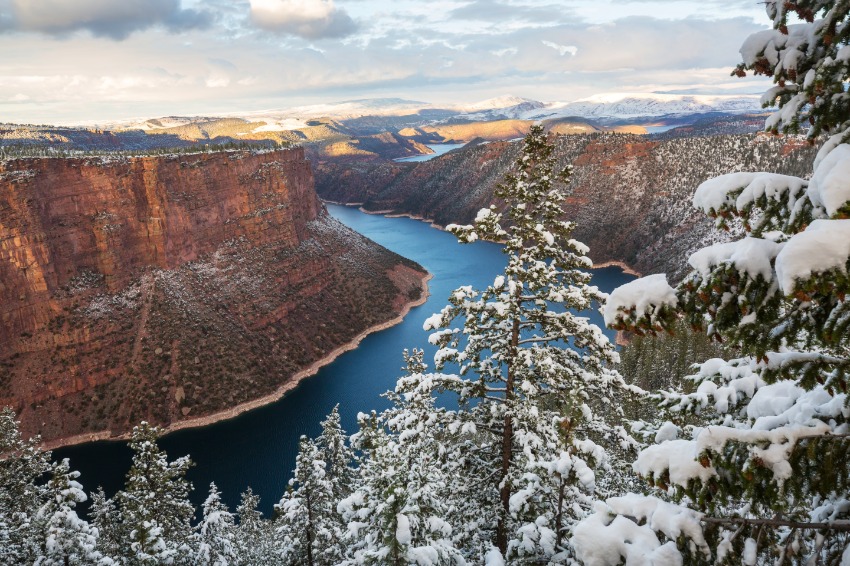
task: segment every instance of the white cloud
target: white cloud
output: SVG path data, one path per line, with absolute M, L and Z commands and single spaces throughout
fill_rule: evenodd
M 716 13 L 711 17 L 611 17 L 623 8 L 644 8 L 643 3 L 618 4 L 613 0 L 568 0 L 563 7 L 563 17 L 546 19 L 542 7 L 551 12 L 551 0 L 209 0 L 0 0 L 0 52 L 10 56 L 0 58 L 0 113 L 4 120 L 39 123 L 178 114 L 206 115 L 376 96 L 395 96 L 440 102 L 473 101 L 507 93 L 543 100 L 570 100 L 605 91 L 752 89 L 760 90 L 753 82 L 728 78 L 739 58 L 738 49 L 748 34 L 767 26 L 751 17 L 727 17 L 717 3 L 671 2 L 679 7 L 713 5 Z M 178 35 L 169 33 L 172 14 L 201 9 L 209 11 L 212 25 Z M 569 17 L 582 6 L 607 13 L 605 22 Z M 8 29 L 7 7 L 27 4 L 31 12 L 15 12 L 14 28 Z M 41 15 L 35 8 L 62 4 L 55 14 Z M 345 32 L 352 34 L 335 41 L 322 40 Z M 103 41 L 124 34 L 123 42 Z M 480 12 L 492 18 L 474 20 Z M 520 17 L 510 17 L 515 6 Z
M 310 39 L 341 37 L 349 35 L 358 28 L 347 12 L 335 6 L 333 0 L 251 0 L 251 19 L 260 28 L 269 31 L 298 36 Z
M 518 52 L 518 48 L 506 48 L 495 50 L 490 52 L 500 58 L 506 55 L 516 55 Z
M 575 56 L 578 51 L 578 47 L 571 45 L 563 45 L 553 42 L 545 40 L 542 40 L 543 45 L 550 47 L 558 51 L 561 56 L 565 55 L 566 53 L 570 53 L 570 55 Z

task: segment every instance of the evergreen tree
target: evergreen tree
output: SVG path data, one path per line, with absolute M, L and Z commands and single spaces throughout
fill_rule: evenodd
M 221 500 L 220 493 L 214 483 L 211 483 L 209 495 L 203 505 L 203 516 L 198 526 L 198 549 L 195 563 L 204 566 L 228 566 L 236 563 L 236 548 L 235 541 L 236 531 L 234 518 L 225 505 Z
M 589 284 L 587 247 L 570 237 L 575 225 L 562 219 L 563 188 L 570 171 L 556 172 L 552 146 L 540 126 L 534 126 L 526 138 L 515 169 L 497 189 L 496 195 L 505 205 L 504 215 L 494 206 L 480 211 L 473 226 L 447 226 L 463 243 L 483 239 L 503 241 L 508 263 L 503 275 L 482 291 L 465 286 L 452 293 L 447 307 L 426 322 L 425 329 L 436 330 L 429 340 L 440 347 L 435 358 L 438 370 L 453 362 L 460 367 L 460 376 L 442 378 L 435 386 L 457 393 L 462 409 L 457 418 L 470 430 L 489 437 L 476 439 L 478 446 L 470 466 L 478 478 L 492 477 L 489 487 L 477 490 L 482 494 L 478 516 L 484 518 L 483 530 L 492 528 L 494 545 L 510 560 L 566 560 L 565 535 L 571 521 L 561 513 L 534 516 L 528 474 L 537 475 L 540 470 L 554 465 L 563 471 L 566 481 L 588 494 L 596 487 L 591 469 L 599 460 L 603 452 L 588 436 L 614 440 L 628 436 L 605 423 L 608 415 L 592 407 L 611 412 L 610 402 L 625 386 L 620 376 L 608 368 L 619 359 L 614 349 L 600 329 L 572 311 L 587 310 L 604 301 L 604 295 Z M 569 501 L 568 509 L 580 508 L 576 501 Z M 498 491 L 494 499 L 488 492 L 489 488 Z M 487 499 L 499 501 L 495 507 Z
M 39 448 L 39 442 L 37 438 L 26 441 L 22 439 L 14 412 L 9 408 L 3 408 L 0 412 L 0 564 L 12 566 L 22 564 L 33 563 L 40 554 L 43 535 L 35 516 L 48 497 L 48 489 L 40 479 L 51 470 L 50 453 Z
M 355 437 L 355 446 L 366 455 L 359 469 L 361 480 L 353 494 L 340 502 L 338 507 L 348 524 L 349 564 L 464 564 L 462 554 L 455 544 L 457 532 L 447 519 L 454 518 L 454 500 L 462 495 L 454 491 L 445 443 L 452 437 L 445 428 L 447 410 L 435 407 L 421 350 L 414 350 L 412 354 L 404 352 L 407 375 L 400 379 L 395 390 L 386 394 L 394 406 L 381 414 L 360 415 L 360 431 Z
M 352 466 L 354 459 L 353 453 L 347 443 L 347 435 L 341 424 L 338 404 L 321 424 L 322 432 L 316 442 L 326 464 L 326 475 L 331 484 L 332 500 L 339 501 L 348 496 L 351 492 L 354 476 Z
M 39 555 L 33 563 L 37 566 L 56 566 L 112 564 L 112 560 L 104 557 L 98 550 L 98 531 L 78 516 L 75 510 L 76 505 L 87 500 L 81 484 L 76 481 L 80 472 L 70 470 L 68 459 L 64 459 L 61 463 L 54 465 L 52 476 L 47 485 L 48 500 L 37 512 L 35 520 L 44 533 L 40 537 L 42 544 Z
M 329 564 L 326 554 L 335 554 L 334 545 L 340 538 L 339 533 L 334 532 L 335 520 L 334 503 L 332 491 L 333 484 L 326 471 L 327 465 L 322 453 L 316 442 L 302 436 L 300 441 L 294 477 L 290 480 L 288 490 L 276 507 L 280 526 L 278 531 L 284 540 L 285 550 L 284 558 L 287 564 L 304 564 L 312 566 Z
M 134 453 L 131 467 L 127 475 L 125 488 L 115 495 L 118 512 L 118 531 L 120 543 L 128 563 L 141 565 L 156 564 L 191 564 L 194 559 L 191 522 L 194 515 L 194 507 L 187 497 L 191 487 L 185 476 L 192 463 L 187 455 L 169 463 L 166 453 L 156 445 L 161 429 L 144 422 L 132 430 L 130 446 Z
M 249 488 L 242 494 L 240 503 L 236 510 L 239 521 L 236 532 L 235 543 L 237 558 L 237 564 L 244 566 L 274 565 L 279 564 L 282 553 L 276 542 L 277 538 L 275 531 L 272 529 L 271 522 L 264 519 L 262 514 L 258 509 L 260 498 Z
M 794 133 L 807 130 L 809 138 L 814 139 L 824 132 L 845 132 L 850 125 L 850 99 L 847 95 L 847 87 L 850 76 L 850 60 L 847 56 L 847 47 L 850 42 L 850 28 L 847 23 L 850 6 L 842 0 L 798 0 L 792 1 L 768 0 L 763 3 L 774 28 L 751 35 L 741 47 L 742 60 L 733 74 L 744 77 L 747 72 L 772 77 L 775 85 L 762 96 L 764 105 L 781 107 L 767 120 L 766 128 L 773 131 L 782 130 Z
M 577 529 L 574 541 L 582 559 L 608 565 L 630 557 L 640 538 L 643 555 L 656 551 L 681 562 L 807 564 L 850 564 L 850 469 L 846 462 L 850 413 L 847 394 L 850 354 L 850 218 L 850 143 L 847 85 L 849 5 L 842 1 L 802 0 L 786 2 L 765 2 L 775 29 L 755 34 L 744 43 L 740 73 L 747 69 L 774 76 L 777 86 L 766 93 L 765 102 L 777 101 L 780 107 L 767 122 L 767 129 L 796 130 L 808 122 L 812 139 L 823 131 L 837 132 L 819 150 L 811 180 L 761 173 L 735 173 L 706 181 L 696 190 L 694 205 L 716 219 L 721 229 L 737 218 L 744 228 L 744 239 L 699 250 L 688 260 L 694 271 L 674 290 L 662 276 L 649 276 L 617 289 L 611 296 L 605 318 L 614 326 L 656 333 L 670 328 L 678 317 L 741 350 L 740 358 L 707 360 L 692 378 L 696 391 L 660 391 L 668 421 L 656 430 L 656 444 L 641 451 L 634 468 L 656 488 L 653 497 L 630 496 L 613 499 Z M 679 426 L 687 414 L 701 426 Z M 788 26 L 792 13 L 803 21 Z
M 98 531 L 98 548 L 104 555 L 118 558 L 125 554 L 122 550 L 121 530 L 119 522 L 119 515 L 115 501 L 107 497 L 101 487 L 93 494 L 89 515 L 92 526 Z

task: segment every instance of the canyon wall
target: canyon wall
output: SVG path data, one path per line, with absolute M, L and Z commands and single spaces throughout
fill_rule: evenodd
M 0 162 L 0 403 L 16 408 L 25 434 L 40 434 L 48 440 L 93 432 L 120 434 L 142 419 L 161 424 L 212 414 L 275 392 L 297 373 L 371 326 L 391 320 L 408 303 L 423 294 L 423 269 L 349 230 L 328 216 L 316 195 L 310 165 L 301 149 L 270 152 L 239 152 L 132 158 L 21 159 Z
M 574 165 L 564 217 L 577 222 L 575 237 L 590 246 L 590 256 L 596 263 L 620 261 L 643 273 L 666 272 L 674 278 L 682 275 L 687 256 L 695 249 L 724 237 L 713 230 L 711 221 L 691 207 L 692 193 L 701 182 L 718 175 L 738 171 L 769 171 L 800 176 L 809 175 L 816 149 L 798 138 L 750 134 L 685 137 L 676 138 L 617 134 L 557 136 L 556 151 L 560 166 Z M 516 160 L 521 146 L 520 142 L 496 142 L 469 146 L 419 164 L 379 161 L 341 162 L 330 159 L 321 160 L 315 167 L 317 190 L 322 198 L 338 202 L 361 203 L 365 210 L 404 213 L 428 219 L 440 225 L 471 222 L 478 210 L 494 202 L 493 191 Z

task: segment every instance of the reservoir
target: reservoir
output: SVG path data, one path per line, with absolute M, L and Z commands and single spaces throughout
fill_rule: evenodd
M 231 510 L 235 508 L 243 491 L 249 486 L 261 497 L 261 510 L 269 515 L 282 494 L 295 463 L 299 437 L 303 435 L 316 436 L 320 431 L 320 422 L 338 403 L 344 426 L 349 434 L 355 431 L 356 415 L 360 412 L 385 409 L 389 404 L 380 395 L 393 387 L 401 373 L 403 349 L 423 348 L 430 367 L 435 349 L 427 343 L 428 333 L 422 330 L 425 319 L 445 306 L 450 292 L 464 284 L 483 289 L 503 268 L 506 262 L 499 245 L 487 242 L 459 245 L 453 235 L 436 229 L 421 221 L 366 214 L 350 207 L 327 205 L 331 214 L 348 226 L 392 250 L 423 265 L 434 277 L 429 283 L 431 296 L 424 305 L 412 309 L 401 324 L 366 337 L 357 348 L 342 355 L 274 403 L 243 414 L 233 419 L 200 428 L 177 431 L 161 439 L 160 444 L 172 459 L 189 454 L 195 463 L 188 476 L 194 487 L 192 499 L 198 506 L 206 497 L 210 482 L 215 482 Z M 81 472 L 80 481 L 89 494 L 101 485 L 109 496 L 122 487 L 130 462 L 131 453 L 124 442 L 97 442 L 54 450 L 54 459 L 70 458 L 71 467 Z M 614 266 L 593 271 L 593 283 L 605 292 L 633 279 Z M 591 319 L 601 326 L 601 316 L 593 312 Z M 612 340 L 614 333 L 606 331 Z
M 427 161 L 449 152 L 462 147 L 466 144 L 425 144 L 435 152 L 434 153 L 394 159 L 397 162 L 420 162 Z

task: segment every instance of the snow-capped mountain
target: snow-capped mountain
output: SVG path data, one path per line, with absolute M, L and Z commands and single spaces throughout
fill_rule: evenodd
M 295 118 L 328 117 L 338 119 L 365 116 L 388 116 L 415 113 L 422 109 L 432 107 L 429 103 L 398 98 L 376 98 L 372 99 L 361 99 L 301 106 L 282 109 L 238 113 L 239 117 L 254 118 L 261 116 L 265 116 L 281 118 Z
M 457 119 L 484 122 L 506 119 L 543 120 L 570 117 L 579 117 L 588 119 L 640 121 L 644 119 L 704 114 L 710 112 L 733 114 L 761 111 L 759 97 L 755 95 L 704 95 L 638 93 L 601 94 L 570 102 L 546 102 L 510 95 L 501 96 L 473 103 L 439 104 L 396 98 L 361 99 L 284 108 L 223 114 L 216 117 L 186 117 L 172 116 L 153 119 L 138 119 L 97 125 L 101 128 L 118 130 L 139 129 L 147 131 L 171 128 L 224 118 L 234 118 L 266 122 L 257 131 L 283 131 L 304 128 L 310 119 L 327 118 L 343 121 L 354 118 L 371 117 L 388 118 L 421 114 L 422 123 Z
M 489 99 L 475 103 L 462 105 L 452 108 L 461 112 L 460 117 L 478 121 L 486 121 L 506 118 L 521 119 L 523 115 L 546 107 L 546 103 L 530 99 L 508 95 Z
M 570 116 L 578 116 L 588 118 L 633 118 L 706 113 L 710 112 L 739 113 L 753 112 L 761 110 L 759 95 L 688 95 L 645 93 L 632 94 L 628 93 L 613 93 L 596 95 L 571 102 L 551 103 L 542 108 L 525 113 L 522 117 L 526 119 L 543 119 Z

